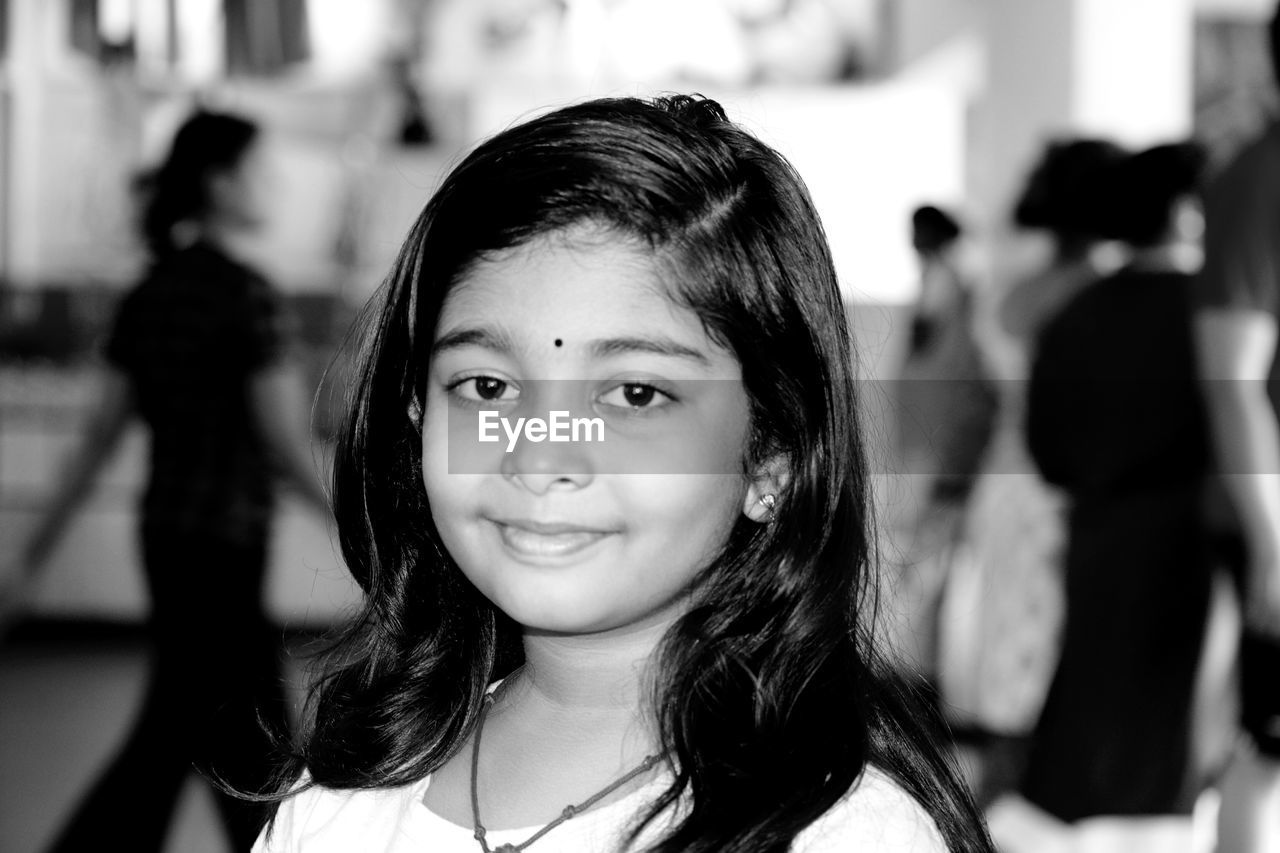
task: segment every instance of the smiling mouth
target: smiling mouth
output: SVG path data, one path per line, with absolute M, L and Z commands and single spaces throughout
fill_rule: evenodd
M 494 521 L 501 539 L 507 549 L 519 556 L 530 557 L 562 557 L 577 553 L 612 535 L 615 531 L 595 529 L 568 524 L 552 524 L 524 521 Z

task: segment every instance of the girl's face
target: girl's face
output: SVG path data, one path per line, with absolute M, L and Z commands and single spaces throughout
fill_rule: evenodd
M 749 409 L 737 359 L 707 336 L 697 315 L 667 299 L 652 260 L 643 249 L 611 235 L 575 231 L 538 240 L 477 264 L 454 288 L 442 308 L 428 377 L 423 426 L 423 476 L 434 519 L 446 547 L 469 579 L 490 601 L 528 630 L 576 634 L 619 631 L 662 623 L 677 616 L 695 575 L 720 551 L 740 513 L 759 518 L 759 487 L 743 473 L 749 432 Z M 513 445 L 504 427 L 493 426 L 494 443 L 476 442 L 481 410 L 490 410 L 514 424 L 518 417 L 542 417 L 557 409 L 599 417 L 607 424 L 600 440 L 535 441 L 523 432 Z

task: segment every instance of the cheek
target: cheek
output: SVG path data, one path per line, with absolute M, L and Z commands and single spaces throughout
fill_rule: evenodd
M 468 508 L 472 506 L 479 476 L 451 473 L 446 441 L 438 440 L 440 426 L 428 416 L 423 426 L 422 463 L 421 477 L 428 499 L 434 523 L 447 544 L 455 543 L 458 521 L 467 515 Z
M 638 543 L 655 561 L 655 565 L 671 565 L 683 574 L 691 574 L 701 569 L 719 553 L 740 515 L 747 485 L 741 477 L 729 475 L 684 475 L 672 477 L 638 478 L 648 482 L 627 489 L 624 497 L 633 530 L 643 536 Z
M 441 396 L 429 393 L 422 419 L 421 455 L 423 481 L 433 505 L 438 501 L 447 501 L 456 486 L 456 476 L 450 473 L 451 467 L 459 471 L 458 466 L 451 466 L 449 448 L 451 423 L 448 401 Z

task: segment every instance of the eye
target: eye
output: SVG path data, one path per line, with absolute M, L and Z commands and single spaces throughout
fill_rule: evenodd
M 458 381 L 449 386 L 449 391 L 461 398 L 472 401 L 489 402 L 512 400 L 518 395 L 518 390 L 509 382 L 494 376 L 483 375 L 466 378 Z
M 620 408 L 638 410 L 659 408 L 675 398 L 650 383 L 633 382 L 618 385 L 606 392 L 600 399 L 603 404 Z

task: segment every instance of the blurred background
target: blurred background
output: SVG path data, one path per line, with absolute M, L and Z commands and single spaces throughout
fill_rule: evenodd
M 195 106 L 240 111 L 260 121 L 271 141 L 274 170 L 265 227 L 244 250 L 281 293 L 297 332 L 298 354 L 316 401 L 311 421 L 318 465 L 332 436 L 343 368 L 334 356 L 353 317 L 380 282 L 413 219 L 443 174 L 476 141 L 522 117 L 587 96 L 683 90 L 706 93 L 792 160 L 812 190 L 833 246 L 866 375 L 888 381 L 904 374 L 913 315 L 928 280 L 911 233 L 912 213 L 925 203 L 945 209 L 964 225 L 966 259 L 979 305 L 993 304 L 1052 251 L 1045 235 L 1014 229 L 1009 212 L 1049 140 L 1097 136 L 1133 148 L 1192 137 L 1204 145 L 1213 169 L 1265 128 L 1276 102 L 1266 38 L 1269 0 L 361 0 L 0 0 L 0 570 L 8 570 L 85 424 L 102 364 L 101 348 L 121 297 L 146 269 L 132 188 L 134 177 L 163 157 L 175 129 Z M 134 425 L 54 553 L 0 653 L 0 852 L 41 850 L 114 748 L 138 702 L 147 663 L 140 640 L 149 605 L 135 544 L 136 500 L 146 476 L 146 435 Z M 323 521 L 286 493 L 273 528 L 267 611 L 295 648 L 336 622 L 357 600 Z M 921 497 L 908 464 L 880 482 L 891 562 L 919 563 L 918 549 L 901 541 L 917 534 Z M 202 788 L 190 787 L 169 837 L 171 850 L 227 850 Z M 1024 730 L 1035 716 L 1054 639 L 1051 630 L 1032 648 L 1025 696 L 1010 698 L 1009 730 Z M 892 405 L 870 394 L 872 431 L 886 446 L 894 432 Z M 1002 717 L 971 696 L 968 706 L 986 727 Z M 1054 621 L 1053 578 L 1037 595 Z M 993 330 L 987 346 L 998 360 L 1002 345 Z M 969 612 L 952 598 L 952 620 Z

